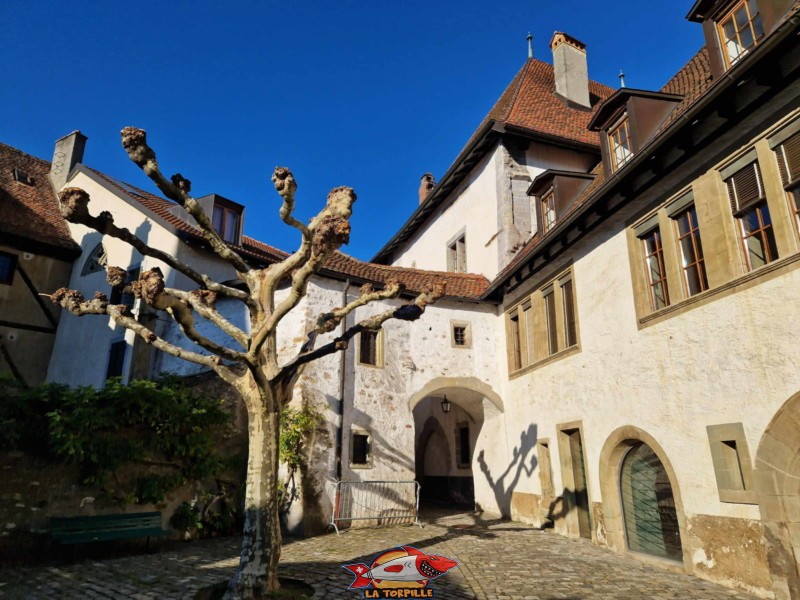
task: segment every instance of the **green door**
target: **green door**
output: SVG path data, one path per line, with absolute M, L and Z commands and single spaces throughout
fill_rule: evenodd
M 683 560 L 679 527 L 671 485 L 664 466 L 648 445 L 637 442 L 626 454 L 622 462 L 620 476 L 620 489 L 627 542 L 630 550 L 679 561 Z

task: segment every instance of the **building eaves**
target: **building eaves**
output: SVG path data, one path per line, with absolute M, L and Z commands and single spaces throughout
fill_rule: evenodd
M 800 24 L 800 1 L 797 1 L 794 12 L 783 20 L 782 24 L 744 60 L 740 61 L 722 77 L 715 81 L 712 80 L 707 50 L 704 46 L 661 90 L 665 92 L 679 94 L 685 97 L 660 127 L 656 135 L 621 169 L 607 178 L 601 163 L 592 172 L 596 177 L 555 227 L 544 236 L 535 236 L 527 242 L 515 257 L 492 281 L 484 296 L 486 300 L 532 259 L 534 254 L 541 248 L 560 238 L 569 227 L 573 225 L 579 215 L 584 213 L 615 188 L 621 180 L 639 166 L 673 134 L 681 128 L 676 122 L 680 119 L 682 123 L 691 122 L 707 106 L 727 90 L 740 85 L 742 75 L 774 46 L 782 41 Z
M 34 157 L 8 145 L 0 143 L 0 227 L 0 241 L 14 247 L 68 260 L 74 260 L 81 252 L 80 246 L 72 239 L 68 224 L 61 214 L 55 192 L 49 179 L 50 162 Z M 30 184 L 15 179 L 15 171 L 25 174 L 30 177 Z

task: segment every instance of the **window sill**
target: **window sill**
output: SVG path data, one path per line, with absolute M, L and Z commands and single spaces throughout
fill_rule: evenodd
M 755 490 L 733 490 L 719 489 L 719 498 L 721 502 L 728 503 L 757 505 L 759 504 Z
M 383 369 L 383 365 L 377 365 L 366 363 L 359 362 L 356 364 L 360 367 L 365 367 L 373 369 Z
M 559 351 L 545 358 L 539 360 L 526 366 L 509 373 L 509 379 L 513 379 L 526 374 L 539 368 L 556 361 L 578 353 L 581 351 L 580 344 L 575 345 Z
M 349 468 L 352 470 L 356 470 L 371 469 L 372 465 L 368 463 L 369 464 L 349 464 Z
M 715 288 L 710 289 L 690 297 L 640 318 L 638 322 L 640 328 L 659 322 L 676 313 L 680 314 L 698 305 L 703 305 L 717 296 L 725 295 L 735 292 L 739 286 L 753 287 L 762 281 L 756 281 L 770 275 L 777 276 L 785 270 L 796 267 L 796 263 L 800 260 L 800 253 L 796 253 L 788 257 L 776 260 L 755 270 L 749 272 Z

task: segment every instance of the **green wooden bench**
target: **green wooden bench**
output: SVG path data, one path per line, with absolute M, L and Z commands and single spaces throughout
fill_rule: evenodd
M 70 517 L 52 517 L 50 523 L 51 535 L 53 539 L 63 545 L 78 544 L 94 542 L 146 537 L 148 547 L 151 536 L 160 538 L 170 534 L 169 530 L 161 529 L 162 517 L 160 512 L 147 512 L 143 513 L 117 514 Z

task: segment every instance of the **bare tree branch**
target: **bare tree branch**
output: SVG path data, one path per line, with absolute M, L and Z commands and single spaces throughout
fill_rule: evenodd
M 246 302 L 250 302 L 250 296 L 244 291 L 217 283 L 169 254 L 151 247 L 127 229 L 116 226 L 112 214 L 106 211 L 101 212 L 96 218 L 88 212 L 89 194 L 79 188 L 66 188 L 59 193 L 60 206 L 63 216 L 70 222 L 87 226 L 102 234 L 119 239 L 129 244 L 143 255 L 158 259 L 208 289 L 221 294 Z
M 241 256 L 227 245 L 216 231 L 208 217 L 196 200 L 189 195 L 191 182 L 178 174 L 173 175 L 170 182 L 166 179 L 159 169 L 155 153 L 147 144 L 145 130 L 132 127 L 126 127 L 121 131 L 122 145 L 131 160 L 140 167 L 145 174 L 152 180 L 165 196 L 180 204 L 196 221 L 204 238 L 208 241 L 215 253 L 232 265 L 238 273 L 245 275 L 251 270 Z
M 212 291 L 199 289 L 189 292 L 172 288 L 165 288 L 164 292 L 179 299 L 192 307 L 199 315 L 213 323 L 225 333 L 235 340 L 245 348 L 247 348 L 249 341 L 247 334 L 238 327 L 226 319 L 213 307 L 216 300 L 216 294 Z
M 135 297 L 140 298 L 150 306 L 158 310 L 163 310 L 172 316 L 186 337 L 205 349 L 224 358 L 238 362 L 245 362 L 247 358 L 245 354 L 225 347 L 207 338 L 198 332 L 194 325 L 194 319 L 190 306 L 178 298 L 165 293 L 163 275 L 157 267 L 141 274 L 139 280 L 131 283 L 131 289 Z
M 166 341 L 158 336 L 150 329 L 130 316 L 126 305 L 110 305 L 105 294 L 97 292 L 93 300 L 87 301 L 79 291 L 61 288 L 52 294 L 51 300 L 57 305 L 77 316 L 92 315 L 109 315 L 118 324 L 124 328 L 132 331 L 159 350 L 181 359 L 211 368 L 221 376 L 227 382 L 234 383 L 239 377 L 233 370 L 222 364 L 220 357 L 201 354 L 187 350 Z
M 426 306 L 434 302 L 444 294 L 444 285 L 438 285 L 432 290 L 421 293 L 412 302 L 365 319 L 349 328 L 342 334 L 327 344 L 315 349 L 313 347 L 317 332 L 317 327 L 309 334 L 309 338 L 300 354 L 281 368 L 278 378 L 290 380 L 296 376 L 303 365 L 348 347 L 349 340 L 362 331 L 378 331 L 385 322 L 392 318 L 407 321 L 417 320 L 423 313 Z M 319 319 L 326 323 L 325 314 Z
M 250 350 L 253 354 L 257 353 L 266 339 L 270 337 L 274 339 L 275 329 L 282 318 L 297 305 L 306 292 L 309 280 L 322 266 L 327 258 L 342 245 L 349 242 L 350 226 L 349 219 L 352 213 L 352 206 L 356 199 L 354 191 L 347 187 L 338 187 L 329 193 L 326 206 L 311 222 L 308 228 L 311 235 L 310 256 L 304 264 L 295 270 L 292 276 L 292 285 L 288 295 L 273 311 L 265 314 L 265 319 L 259 330 L 255 332 Z M 268 272 L 269 277 L 273 279 L 271 283 L 277 286 L 278 281 L 273 272 Z

